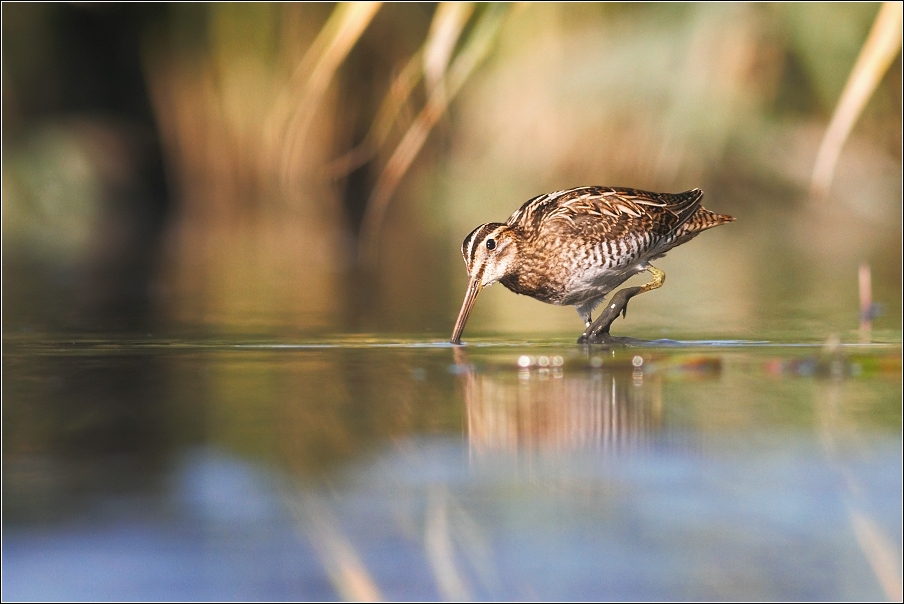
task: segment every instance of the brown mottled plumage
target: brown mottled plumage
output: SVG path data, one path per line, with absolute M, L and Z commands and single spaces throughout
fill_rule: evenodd
M 604 297 L 630 277 L 642 271 L 652 272 L 654 280 L 627 293 L 618 310 L 624 311 L 629 297 L 661 286 L 665 274 L 648 264 L 674 247 L 688 241 L 704 230 L 732 221 L 733 217 L 710 212 L 700 205 L 704 193 L 699 189 L 673 194 L 594 186 L 576 188 L 537 196 L 527 202 L 504 223 L 487 223 L 472 231 L 462 243 L 462 253 L 471 280 L 453 332 L 452 343 L 460 343 L 461 332 L 480 289 L 498 281 L 511 291 L 553 304 L 574 306 L 588 327 L 580 341 L 593 341 L 601 333 L 608 335 L 608 329 L 618 312 L 601 317 L 591 325 L 591 313 Z

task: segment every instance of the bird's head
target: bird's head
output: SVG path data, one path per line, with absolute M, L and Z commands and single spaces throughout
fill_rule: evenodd
M 512 272 L 517 254 L 517 240 L 515 232 L 507 225 L 502 223 L 489 223 L 477 227 L 464 239 L 461 250 L 469 275 L 469 282 L 465 298 L 453 331 L 451 343 L 459 344 L 461 334 L 477 295 L 482 288 L 493 284 Z

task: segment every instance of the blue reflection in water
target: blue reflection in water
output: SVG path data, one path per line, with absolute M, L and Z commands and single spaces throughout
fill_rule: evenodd
M 103 501 L 103 518 L 77 524 L 5 531 L 3 598 L 11 600 L 278 600 L 301 595 L 316 600 L 335 598 L 335 593 L 322 571 L 321 566 L 309 545 L 298 537 L 270 472 L 214 450 L 193 449 L 185 453 L 170 476 L 171 489 L 152 501 Z
M 644 349 L 618 353 L 558 347 L 486 347 L 483 351 L 367 348 L 341 352 L 185 353 L 173 364 L 171 380 L 190 394 L 166 406 L 164 395 L 147 400 L 139 426 L 152 425 L 156 413 L 166 414 L 172 431 L 149 432 L 146 442 L 165 442 L 188 422 L 197 422 L 199 437 L 175 442 L 218 442 L 257 447 L 260 461 L 252 462 L 215 445 L 163 447 L 162 467 L 108 464 L 114 453 L 92 447 L 87 436 L 70 449 L 89 461 L 66 466 L 62 455 L 27 453 L 36 436 L 4 458 L 4 500 L 20 515 L 3 519 L 3 598 L 11 600 L 704 600 L 806 600 L 891 599 L 900 588 L 902 472 L 900 426 L 900 353 L 845 356 L 746 350 L 702 354 Z M 53 390 L 41 418 L 110 398 L 124 403 L 113 411 L 134 410 L 134 392 L 86 389 L 82 385 L 147 364 L 146 356 L 127 357 L 120 366 L 94 354 L 62 357 L 59 365 L 40 365 L 3 391 L 22 414 L 37 397 L 34 389 L 62 366 L 87 379 L 69 380 L 93 396 L 66 398 L 64 389 Z M 94 498 L 85 507 L 67 500 L 62 513 L 30 516 L 21 509 L 75 497 L 81 489 Z M 223 382 L 216 395 L 192 408 L 194 394 L 212 374 Z M 156 460 L 158 448 L 132 449 L 133 457 Z M 93 434 L 121 434 L 119 424 L 102 424 Z M 55 435 L 65 438 L 74 422 L 67 418 Z M 131 483 L 133 468 L 154 468 Z M 89 477 L 66 482 L 74 467 Z M 88 426 L 97 413 L 72 416 Z
M 247 524 L 261 523 L 278 516 L 280 512 L 280 500 L 274 493 L 273 478 L 263 469 L 210 448 L 198 448 L 185 453 L 172 477 L 172 491 L 176 500 L 185 507 L 186 511 L 210 523 Z
M 171 489 L 150 512 L 123 507 L 105 520 L 28 530 L 21 528 L 4 534 L 4 598 L 18 600 L 186 600 L 331 599 L 371 593 L 386 599 L 605 599 L 628 600 L 692 599 L 837 599 L 885 597 L 851 527 L 852 508 L 878 520 L 885 535 L 899 535 L 901 530 L 901 480 L 888 482 L 890 466 L 900 478 L 900 440 L 878 443 L 868 457 L 845 464 L 864 488 L 858 497 L 815 444 L 772 442 L 764 448 L 721 443 L 717 457 L 661 443 L 628 455 L 577 454 L 519 459 L 475 460 L 459 440 L 431 438 L 404 442 L 370 462 L 353 465 L 327 487 L 295 487 L 275 473 L 208 449 L 187 451 L 171 473 Z

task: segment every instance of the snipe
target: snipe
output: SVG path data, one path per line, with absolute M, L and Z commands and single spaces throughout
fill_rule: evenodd
M 537 196 L 527 202 L 504 223 L 490 223 L 479 226 L 465 238 L 461 250 L 470 278 L 466 294 L 453 331 L 451 342 L 458 345 L 467 319 L 480 290 L 498 281 L 511 291 L 553 304 L 574 306 L 587 326 L 578 343 L 603 343 L 611 341 L 610 326 L 620 312 L 624 317 L 628 301 L 635 295 L 660 287 L 666 275 L 648 263 L 705 230 L 735 220 L 731 216 L 712 213 L 701 206 L 703 191 L 699 189 L 673 194 L 594 186 L 575 188 Z M 650 283 L 617 291 L 596 321 L 591 321 L 591 313 L 604 297 L 632 276 L 644 270 L 652 274 Z

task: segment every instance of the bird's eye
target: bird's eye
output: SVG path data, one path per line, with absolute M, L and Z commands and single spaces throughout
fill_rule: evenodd
M 494 250 L 496 247 L 496 241 L 491 238 L 486 241 L 486 246 L 488 250 Z

